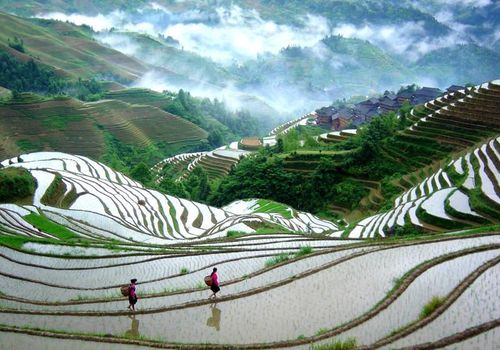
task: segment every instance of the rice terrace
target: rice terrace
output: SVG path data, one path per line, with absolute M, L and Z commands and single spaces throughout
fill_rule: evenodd
M 283 349 L 326 350 L 367 349 L 500 349 L 500 77 L 499 4 L 493 1 L 287 1 L 263 0 L 203 1 L 22 1 L 0 0 L 0 350 L 131 349 Z

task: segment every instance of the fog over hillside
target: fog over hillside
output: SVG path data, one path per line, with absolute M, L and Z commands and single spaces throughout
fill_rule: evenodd
M 132 10 L 120 10 L 92 15 L 82 13 L 40 12 L 35 17 L 60 20 L 93 27 L 96 40 L 126 54 L 140 59 L 153 66 L 165 68 L 179 75 L 179 79 L 172 80 L 159 70 L 152 69 L 133 85 L 159 90 L 189 90 L 195 95 L 222 99 L 233 109 L 243 108 L 250 95 L 284 114 L 304 112 L 323 104 L 355 94 L 364 95 L 387 89 L 397 90 L 401 85 L 413 83 L 437 86 L 443 88 L 450 84 L 475 83 L 496 77 L 490 76 L 491 68 L 486 61 L 484 72 L 481 76 L 469 76 L 460 65 L 441 74 L 439 66 L 422 70 L 422 58 L 426 62 L 435 50 L 456 49 L 457 45 L 478 44 L 494 61 L 499 53 L 493 49 L 500 36 L 497 23 L 463 24 L 457 19 L 464 8 L 472 9 L 478 16 L 486 9 L 496 11 L 498 7 L 489 1 L 452 3 L 421 0 L 416 3 L 406 3 L 407 8 L 418 7 L 426 20 L 396 17 L 385 24 L 365 18 L 355 22 L 347 16 L 345 21 L 334 21 L 320 13 L 298 12 L 287 23 L 282 20 L 274 20 L 254 9 L 233 4 L 208 8 L 191 6 L 179 9 L 176 2 L 173 10 L 168 5 L 154 2 Z M 323 39 L 329 36 L 353 40 L 340 42 L 341 48 L 325 46 Z M 476 51 L 475 56 L 462 58 L 464 63 L 484 54 Z M 500 71 L 499 63 L 493 63 L 493 71 Z M 366 57 L 370 57 L 371 62 L 366 62 Z

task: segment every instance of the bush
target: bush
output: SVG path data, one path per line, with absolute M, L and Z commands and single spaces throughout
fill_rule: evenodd
M 333 201 L 337 204 L 343 207 L 354 209 L 359 203 L 364 196 L 367 195 L 368 191 L 364 186 L 357 182 L 350 180 L 345 180 L 334 186 L 333 187 Z
M 36 187 L 36 181 L 26 169 L 20 168 L 8 168 L 4 169 L 0 169 L 0 202 L 6 203 L 7 202 L 12 202 L 18 199 L 22 199 L 27 197 L 33 195 Z
M 11 42 L 11 39 L 9 37 L 8 42 L 8 46 L 20 52 L 25 53 L 24 43 L 23 39 L 16 36 L 15 36 Z

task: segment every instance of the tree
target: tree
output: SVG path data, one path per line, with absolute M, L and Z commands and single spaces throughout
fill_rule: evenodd
M 15 36 L 13 40 L 11 41 L 10 37 L 8 40 L 8 46 L 20 52 L 25 53 L 24 43 L 23 39 L 16 36 Z
M 283 138 L 279 137 L 275 146 L 275 152 L 278 153 L 282 153 L 284 150 Z
M 173 177 L 169 176 L 164 176 L 158 186 L 161 191 L 165 193 L 169 194 L 173 196 L 185 198 L 189 198 L 189 194 L 186 191 L 181 181 L 175 181 Z
M 201 166 L 197 166 L 188 176 L 184 182 L 184 187 L 186 191 L 189 195 L 189 198 L 196 201 L 206 202 L 210 194 L 211 190 L 208 179 L 208 175 L 206 171 Z
M 130 176 L 134 179 L 146 185 L 147 184 L 151 181 L 152 177 L 150 170 L 147 165 L 143 162 L 141 162 L 134 167 L 130 173 Z
M 220 146 L 224 143 L 224 139 L 221 133 L 218 129 L 216 129 L 211 131 L 210 130 L 208 137 L 208 141 L 212 147 L 218 147 Z

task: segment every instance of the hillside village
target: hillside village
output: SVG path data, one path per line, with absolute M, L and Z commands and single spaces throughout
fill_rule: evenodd
M 349 128 L 355 128 L 370 121 L 374 116 L 397 111 L 406 103 L 412 106 L 421 105 L 438 97 L 445 93 L 453 92 L 466 89 L 465 87 L 457 85 L 452 85 L 443 91 L 438 88 L 427 87 L 417 88 L 412 91 L 411 89 L 402 89 L 397 94 L 387 91 L 380 97 L 375 97 L 356 103 L 352 106 L 348 106 L 344 105 L 339 107 L 332 106 L 322 107 L 315 110 L 317 118 L 316 121 L 317 125 L 337 131 Z

